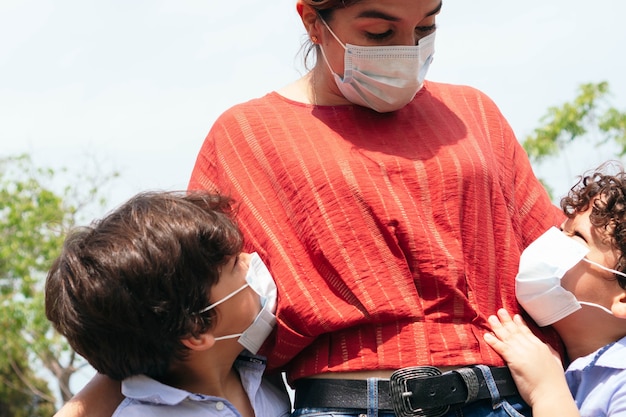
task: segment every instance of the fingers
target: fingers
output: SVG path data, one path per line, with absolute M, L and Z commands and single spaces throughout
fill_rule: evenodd
M 492 332 L 484 335 L 484 340 L 501 355 L 505 355 L 507 351 L 511 351 L 512 347 L 527 343 L 535 337 L 522 319 L 518 314 L 511 316 L 506 309 L 499 309 L 495 315 L 488 317 L 488 322 L 491 328 Z
M 513 321 L 513 320 L 510 315 L 506 309 L 505 309 L 502 308 L 497 311 L 497 314 L 499 318 L 503 323 L 505 322 L 509 322 Z
M 511 316 L 505 309 L 501 309 L 487 319 L 492 332 L 484 334 L 484 341 L 505 360 L 522 395 L 528 402 L 537 395 L 533 393 L 546 391 L 546 385 L 549 391 L 554 381 L 564 379 L 561 365 L 557 364 L 548 346 L 535 336 L 520 316 L 516 314 Z
M 504 355 L 508 347 L 506 343 L 509 339 L 510 333 L 507 328 L 512 321 L 510 316 L 506 310 L 502 309 L 497 311 L 497 315 L 488 316 L 488 321 L 493 333 L 488 333 L 484 334 L 484 341 L 488 344 L 500 355 Z
M 492 347 L 498 354 L 503 355 L 504 351 L 506 347 L 503 342 L 494 335 L 495 334 L 489 333 L 484 333 L 483 337 L 486 343 Z
M 512 316 L 504 309 L 499 309 L 497 312 L 497 316 L 491 316 L 488 318 L 488 322 L 491 327 L 494 334 L 500 339 L 505 340 L 519 333 L 524 333 L 524 331 L 527 327 L 519 315 Z

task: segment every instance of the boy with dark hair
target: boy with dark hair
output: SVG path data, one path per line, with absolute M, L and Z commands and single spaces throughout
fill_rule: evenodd
M 275 321 L 276 287 L 269 272 L 257 255 L 242 253 L 242 236 L 232 217 L 231 200 L 220 196 L 197 193 L 180 194 L 163 192 L 139 194 L 92 226 L 74 229 L 67 238 L 61 254 L 53 264 L 46 281 L 46 315 L 71 346 L 99 372 L 122 382 L 122 392 L 126 397 L 113 416 L 155 415 L 162 416 L 222 415 L 251 417 L 289 415 L 290 405 L 284 386 L 278 387 L 261 377 L 266 366 L 263 358 L 254 355 L 271 331 Z
M 607 165 L 580 180 L 561 201 L 561 206 L 567 217 L 560 229 L 553 228 L 532 243 L 522 254 L 516 282 L 517 298 L 528 314 L 541 326 L 553 325 L 563 340 L 570 362 L 564 374 L 561 362 L 548 347 L 532 334 L 519 315 L 512 317 L 504 309 L 488 319 L 494 333 L 485 334 L 485 340 L 507 361 L 521 395 L 532 406 L 533 416 L 626 416 L 626 294 L 626 174 L 621 167 L 619 172 L 613 175 L 603 173 Z

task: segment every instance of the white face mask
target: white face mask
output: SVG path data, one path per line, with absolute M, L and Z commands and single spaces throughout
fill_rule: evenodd
M 589 251 L 587 247 L 562 233 L 559 229 L 552 227 L 526 248 L 521 255 L 518 273 L 516 277 L 516 294 L 518 302 L 539 326 L 546 326 L 554 323 L 580 309 L 582 304 L 599 308 L 611 315 L 610 310 L 598 304 L 576 300 L 574 294 L 564 289 L 561 285 L 561 279 L 566 272 L 582 260 L 605 270 L 621 275 L 626 276 L 624 273 L 611 269 L 584 258 Z
M 238 342 L 253 354 L 256 354 L 267 337 L 268 337 L 276 323 L 276 318 L 274 314 L 276 310 L 277 290 L 275 283 L 269 271 L 257 253 L 253 253 L 251 257 L 249 270 L 246 275 L 246 284 L 220 300 L 212 304 L 199 312 L 202 313 L 210 310 L 220 304 L 226 301 L 249 286 L 258 294 L 260 299 L 261 309 L 253 322 L 243 333 L 222 336 L 214 338 L 217 341 L 239 337 Z
M 417 46 L 359 46 L 348 44 L 343 44 L 322 18 L 321 20 L 331 34 L 345 50 L 343 78 L 334 72 L 330 65 L 322 48 L 320 48 L 324 59 L 333 76 L 340 91 L 346 99 L 355 104 L 370 108 L 381 113 L 394 111 L 403 107 L 411 101 L 422 86 L 428 69 L 434 55 L 434 48 L 435 32 L 422 38 Z

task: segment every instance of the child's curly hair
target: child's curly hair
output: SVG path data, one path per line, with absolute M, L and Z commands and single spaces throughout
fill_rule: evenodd
M 567 196 L 561 199 L 561 207 L 566 215 L 570 218 L 576 214 L 587 210 L 593 204 L 590 220 L 593 226 L 604 229 L 610 238 L 610 243 L 619 253 L 617 265 L 611 267 L 621 272 L 626 272 L 626 175 L 621 164 L 612 162 L 602 165 L 591 172 L 581 176 L 577 184 L 572 187 Z M 626 277 L 616 274 L 615 275 L 620 287 L 626 289 Z M 618 172 L 608 175 L 607 171 L 614 166 L 618 167 Z

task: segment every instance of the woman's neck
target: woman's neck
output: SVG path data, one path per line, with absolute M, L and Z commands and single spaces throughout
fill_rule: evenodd
M 352 104 L 339 92 L 335 84 L 333 76 L 324 68 L 316 67 L 301 78 L 277 91 L 281 95 L 286 98 L 297 102 L 314 105 L 329 106 L 344 105 L 348 105 Z

